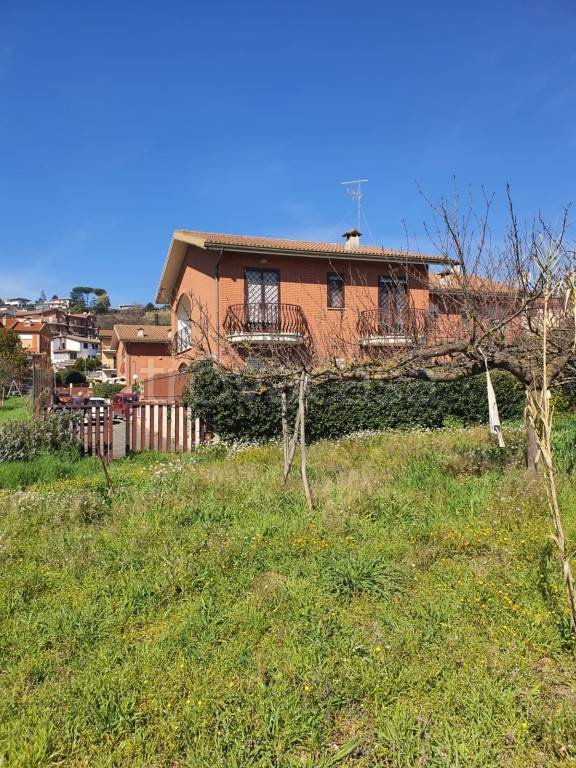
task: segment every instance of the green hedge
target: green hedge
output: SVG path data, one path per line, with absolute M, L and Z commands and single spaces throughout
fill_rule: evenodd
M 310 386 L 308 397 L 308 434 L 311 440 L 336 437 L 358 430 L 392 428 L 441 427 L 447 419 L 465 425 L 488 421 L 488 413 L 485 376 L 481 375 L 456 382 L 436 384 L 418 380 L 399 383 L 377 382 L 351 382 Z M 281 432 L 279 393 L 270 391 L 259 392 L 256 385 L 239 375 L 223 374 L 208 364 L 202 363 L 195 366 L 185 400 L 190 406 L 194 414 L 206 420 L 218 434 L 227 439 L 263 440 L 278 436 Z M 522 416 L 524 400 L 523 387 L 508 374 L 494 372 L 492 378 L 502 420 L 513 419 Z M 291 414 L 295 411 L 296 404 L 293 396 L 290 402 Z
M 117 384 L 106 382 L 94 382 L 93 385 L 93 396 L 95 397 L 110 398 L 122 390 L 126 386 L 123 384 Z

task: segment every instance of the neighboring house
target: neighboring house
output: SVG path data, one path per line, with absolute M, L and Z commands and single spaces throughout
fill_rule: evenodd
M 113 333 L 113 329 L 99 329 L 98 336 L 101 343 L 101 359 L 103 368 L 115 368 L 116 352 L 111 347 Z
M 157 302 L 171 305 L 174 356 L 182 371 L 191 354 L 192 340 L 191 318 L 199 303 L 204 307 L 207 321 L 234 347 L 259 352 L 271 343 L 289 345 L 314 343 L 316 350 L 328 352 L 328 340 L 338 335 L 349 349 L 371 349 L 408 343 L 413 334 L 426 330 L 430 314 L 429 265 L 452 264 L 451 260 L 441 257 L 364 245 L 360 241 L 361 233 L 355 230 L 345 233 L 343 244 L 232 235 L 179 230 L 174 233 L 158 289 Z
M 6 318 L 4 325 L 12 330 L 17 334 L 24 349 L 32 355 L 41 355 L 50 356 L 50 350 L 51 334 L 47 324 L 25 320 L 21 320 L 14 318 Z
M 67 311 L 69 308 L 71 303 L 70 299 L 55 297 L 47 302 L 47 308 L 50 310 L 58 310 Z
M 4 300 L 4 305 L 16 309 L 25 308 L 33 305 L 32 301 L 26 298 L 17 297 Z
M 52 338 L 51 343 L 51 361 L 54 366 L 65 366 L 75 362 L 78 359 L 85 359 L 99 357 L 101 353 L 101 343 L 99 339 L 69 334 L 61 334 Z
M 519 294 L 510 284 L 476 276 L 464 277 L 457 267 L 453 267 L 429 275 L 430 306 L 430 321 L 435 325 L 437 339 L 448 339 L 468 334 L 471 330 L 472 317 L 477 313 L 483 318 L 497 323 L 500 319 L 509 318 L 517 305 Z M 518 322 L 506 323 L 507 332 L 514 333 L 518 332 L 520 327 Z
M 50 330 L 54 336 L 70 334 L 72 335 L 93 338 L 96 336 L 96 323 L 95 316 L 90 313 L 71 313 L 58 309 L 53 310 L 31 310 L 21 311 L 17 313 L 18 319 L 27 319 L 47 323 Z
M 115 354 L 117 376 L 124 377 L 128 385 L 154 376 L 174 372 L 177 365 L 171 354 L 172 335 L 170 326 L 138 325 L 118 324 L 114 326 L 111 342 L 111 348 Z

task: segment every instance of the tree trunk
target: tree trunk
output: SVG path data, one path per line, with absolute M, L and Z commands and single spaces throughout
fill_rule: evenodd
M 289 469 L 289 461 L 290 441 L 287 411 L 287 392 L 285 387 L 283 387 L 281 393 L 281 413 L 282 423 L 283 445 L 284 471 L 284 479 L 286 479 Z
M 530 398 L 527 389 L 526 398 L 525 427 L 526 435 L 525 463 L 526 467 L 526 479 L 530 484 L 538 479 L 539 473 L 541 454 L 538 438 L 534 424 L 534 416 L 531 412 L 530 408 Z M 535 390 L 532 395 L 536 402 L 540 402 L 541 392 Z
M 299 407 L 294 424 L 294 430 L 292 436 L 289 440 L 288 444 L 287 457 L 285 462 L 283 482 L 286 483 L 286 482 L 291 469 L 299 439 L 301 413 Z
M 301 466 L 301 475 L 305 493 L 306 499 L 309 509 L 313 509 L 313 503 L 307 473 L 307 452 L 305 426 L 305 403 L 307 383 L 308 377 L 306 373 L 302 372 L 299 389 L 299 403 L 300 425 L 300 444 Z

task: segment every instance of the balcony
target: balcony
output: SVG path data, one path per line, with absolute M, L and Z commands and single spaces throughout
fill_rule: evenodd
M 175 354 L 181 354 L 191 349 L 192 341 L 191 330 L 189 326 L 181 326 L 174 335 L 173 344 L 173 349 Z
M 224 321 L 224 331 L 229 342 L 236 344 L 270 344 L 299 345 L 305 343 L 309 335 L 308 325 L 300 305 L 271 303 L 232 304 L 228 307 Z
M 382 309 L 374 309 L 360 312 L 357 327 L 360 344 L 365 347 L 379 347 L 402 346 L 414 344 L 428 335 L 430 318 L 427 311 L 417 310 L 410 307 L 401 308 L 393 307 Z
M 471 331 L 469 322 L 460 315 L 434 312 L 426 309 L 417 309 L 406 307 L 368 310 L 360 313 L 357 328 L 360 345 L 364 347 L 399 347 L 420 344 L 442 344 L 467 337 Z

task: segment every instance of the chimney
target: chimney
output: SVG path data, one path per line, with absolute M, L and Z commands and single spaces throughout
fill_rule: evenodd
M 354 229 L 344 233 L 343 237 L 346 237 L 345 248 L 347 250 L 354 250 L 359 248 L 360 244 L 360 237 L 362 233 L 358 229 Z
M 137 336 L 140 337 L 144 337 L 144 329 L 141 327 L 139 327 L 137 331 Z

